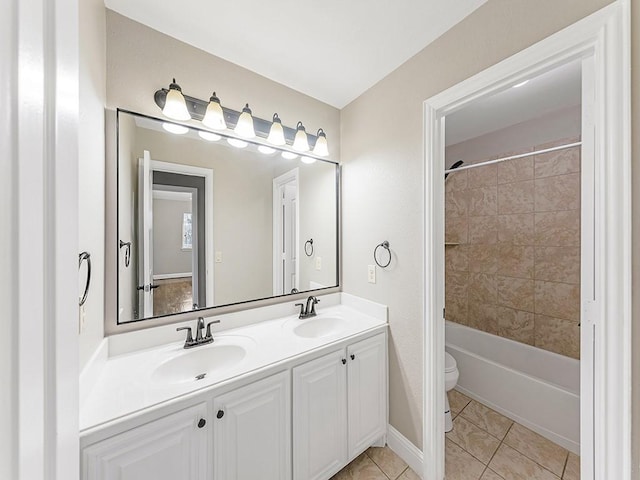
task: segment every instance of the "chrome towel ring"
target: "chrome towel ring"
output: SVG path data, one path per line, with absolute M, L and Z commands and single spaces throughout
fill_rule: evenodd
M 381 268 L 385 268 L 389 266 L 392 258 L 391 253 L 389 246 L 390 246 L 389 242 L 386 240 L 376 246 L 373 253 L 375 263 Z M 377 250 L 381 247 L 383 247 L 387 252 L 389 257 L 387 262 L 384 264 L 382 264 L 378 261 L 377 256 Z
M 313 243 L 313 239 L 311 238 L 305 242 L 304 247 L 305 254 L 310 257 L 313 255 L 314 250 Z
M 83 296 L 79 300 L 79 306 L 83 306 L 87 299 L 89 291 L 91 279 L 91 263 L 90 254 L 86 251 L 79 254 L 79 271 L 83 263 L 86 259 L 87 265 L 87 277 L 84 291 Z

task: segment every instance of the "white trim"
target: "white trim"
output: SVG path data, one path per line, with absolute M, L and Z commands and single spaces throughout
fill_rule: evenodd
M 395 453 L 415 472 L 422 478 L 423 462 L 423 454 L 417 447 L 392 426 L 388 424 L 387 441 L 388 447 Z
M 184 272 L 182 273 L 178 273 L 158 274 L 154 274 L 153 277 L 154 280 L 164 280 L 169 279 L 188 278 L 193 276 L 192 272 Z
M 631 480 L 631 193 L 629 39 L 629 1 L 618 1 L 523 51 L 427 100 L 424 105 L 425 125 L 425 260 L 424 350 L 425 354 L 424 385 L 424 479 L 441 480 L 444 475 L 444 441 L 442 407 L 444 396 L 444 372 L 442 367 L 444 344 L 443 295 L 444 207 L 443 183 L 444 167 L 444 117 L 475 99 L 482 98 L 570 60 L 592 56 L 595 73 L 595 174 L 597 181 L 595 193 L 596 237 L 594 256 L 599 263 L 595 293 L 597 301 L 594 317 L 595 329 L 594 416 L 594 475 L 589 475 L 589 462 L 583 462 L 582 478 Z
M 206 306 L 210 307 L 214 305 L 214 250 L 213 207 L 214 203 L 213 196 L 213 170 L 211 169 L 161 161 L 151 160 L 152 171 L 158 171 L 203 177 L 205 178 L 205 201 L 206 207 L 205 214 L 206 246 L 205 250 L 206 264 Z

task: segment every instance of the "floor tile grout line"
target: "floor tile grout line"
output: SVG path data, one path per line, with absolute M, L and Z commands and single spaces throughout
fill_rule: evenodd
M 569 459 L 570 452 L 568 452 L 566 457 L 565 460 L 564 464 L 560 478 L 563 479 L 565 474 L 568 463 L 568 459 Z

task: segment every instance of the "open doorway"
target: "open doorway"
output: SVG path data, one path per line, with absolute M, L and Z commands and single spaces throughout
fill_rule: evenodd
M 273 295 L 282 295 L 299 291 L 299 267 L 298 262 L 299 240 L 299 170 L 295 168 L 273 179 Z

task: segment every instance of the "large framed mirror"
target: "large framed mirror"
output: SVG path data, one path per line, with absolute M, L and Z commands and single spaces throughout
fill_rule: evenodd
M 338 251 L 339 165 L 332 161 L 297 156 L 252 142 L 243 142 L 194 128 L 119 109 L 116 113 L 117 133 L 117 233 L 118 237 L 117 300 L 118 324 L 167 316 L 338 286 Z

